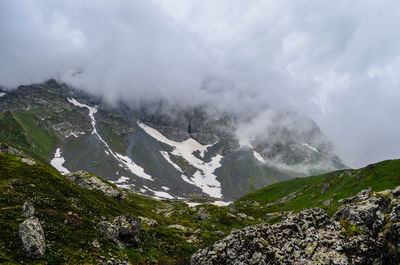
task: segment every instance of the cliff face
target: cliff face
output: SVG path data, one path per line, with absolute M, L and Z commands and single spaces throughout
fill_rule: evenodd
M 288 216 L 286 220 L 273 225 L 265 224 L 250 226 L 235 232 L 211 246 L 195 253 L 192 258 L 192 264 L 398 264 L 400 260 L 400 187 L 377 193 L 367 190 L 363 190 L 355 196 L 342 201 L 343 204 L 331 219 L 321 208 L 308 209 Z

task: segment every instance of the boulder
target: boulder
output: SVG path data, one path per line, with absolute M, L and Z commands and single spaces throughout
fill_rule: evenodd
M 125 248 L 129 246 L 137 246 L 141 243 L 139 238 L 141 230 L 141 222 L 139 219 L 135 219 L 128 216 L 118 216 L 112 223 L 105 221 L 100 222 L 97 226 L 102 233 L 103 233 L 106 238 L 117 244 L 120 248 Z
M 334 264 L 400 264 L 400 200 L 393 196 L 399 189 L 379 193 L 375 193 L 368 189 L 362 191 L 352 198 L 343 201 L 344 203 L 331 219 L 322 209 L 317 208 L 304 210 L 298 213 L 289 214 L 285 220 L 273 225 L 267 223 L 249 226 L 241 230 L 232 231 L 230 235 L 212 245 L 195 253 L 192 257 L 191 261 L 193 265 L 202 264 L 238 264 Z M 268 215 L 266 219 L 273 216 Z
M 34 216 L 35 210 L 32 203 L 28 201 L 27 201 L 23 204 L 22 209 L 22 214 L 28 218 L 29 218 L 33 216 Z
M 46 248 L 45 242 L 45 238 L 44 233 L 42 227 L 37 218 L 32 216 L 19 225 L 19 237 L 21 241 L 26 254 L 32 258 L 41 258 L 44 256 Z
M 94 176 L 87 172 L 81 171 L 77 171 L 79 172 L 74 172 L 66 175 L 66 177 L 74 183 L 84 188 L 96 191 L 101 193 L 107 196 L 115 199 L 122 200 L 123 194 L 122 192 L 108 184 L 100 180 L 98 177 Z

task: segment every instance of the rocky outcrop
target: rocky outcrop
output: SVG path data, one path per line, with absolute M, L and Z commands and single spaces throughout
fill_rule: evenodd
M 393 195 L 398 193 L 391 191 L 375 193 L 368 190 L 364 190 L 346 202 L 331 219 L 322 209 L 317 208 L 304 210 L 301 212 L 289 215 L 287 219 L 274 225 L 262 224 L 247 227 L 242 230 L 234 231 L 227 237 L 207 248 L 199 251 L 192 256 L 192 264 L 399 264 L 400 260 L 400 199 Z
M 34 216 L 35 211 L 34 207 L 32 203 L 28 201 L 26 201 L 23 205 L 22 210 L 22 214 L 27 217 L 29 218 L 30 217 Z
M 140 243 L 140 237 L 139 239 L 141 228 L 141 222 L 139 219 L 135 219 L 129 216 L 118 216 L 112 223 L 105 221 L 100 222 L 97 226 L 99 230 L 103 233 L 106 238 L 112 241 L 122 248 L 125 248 L 129 246 L 138 246 Z
M 41 258 L 44 256 L 46 248 L 44 232 L 40 223 L 38 219 L 34 215 L 34 209 L 33 205 L 29 202 L 25 202 L 22 209 L 22 214 L 28 217 L 24 222 L 19 225 L 19 237 L 25 251 L 26 255 L 32 258 Z
M 123 193 L 120 191 L 114 188 L 108 184 L 102 181 L 97 177 L 87 172 L 81 171 L 77 171 L 79 172 L 74 172 L 66 175 L 66 177 L 74 183 L 84 188 L 85 188 L 97 191 L 107 196 L 115 199 L 122 200 Z

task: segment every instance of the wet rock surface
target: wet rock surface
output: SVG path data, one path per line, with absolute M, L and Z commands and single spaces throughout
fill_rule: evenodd
M 274 225 L 262 224 L 251 226 L 233 232 L 228 236 L 209 247 L 195 253 L 192 257 L 192 264 L 398 264 L 400 260 L 400 199 L 392 194 L 396 194 L 395 190 L 375 193 L 365 189 L 349 200 L 343 200 L 344 204 L 335 214 L 333 218 L 329 218 L 326 212 L 319 208 L 309 209 L 290 215 L 283 221 Z

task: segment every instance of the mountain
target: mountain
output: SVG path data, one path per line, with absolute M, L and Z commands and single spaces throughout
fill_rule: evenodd
M 400 257 L 399 223 L 400 217 L 400 160 L 385 161 L 356 170 L 343 170 L 321 175 L 284 181 L 250 193 L 229 206 L 219 207 L 208 202 L 188 203 L 172 200 L 156 200 L 119 187 L 93 174 L 81 171 L 62 175 L 47 162 L 38 160 L 23 152 L 5 144 L 0 144 L 0 263 L 11 264 L 186 264 L 232 264 L 240 262 L 244 264 L 292 264 L 296 262 L 327 264 L 398 264 Z
M 251 191 L 273 183 L 295 177 L 325 172 L 346 167 L 333 152 L 332 145 L 321 132 L 314 122 L 290 112 L 276 111 L 272 125 L 268 127 L 268 133 L 263 133 L 252 136 L 243 143 L 237 133 L 251 118 L 243 119 L 232 113 L 214 113 L 204 106 L 194 107 L 171 106 L 163 102 L 130 105 L 126 103 L 110 105 L 100 99 L 52 80 L 42 84 L 28 85 L 9 92 L 1 92 L 0 101 L 0 141 L 23 151 L 40 161 L 49 162 L 62 173 L 84 170 L 91 172 L 121 187 L 129 188 L 136 192 L 158 198 L 176 199 L 205 198 L 227 202 L 234 200 Z

